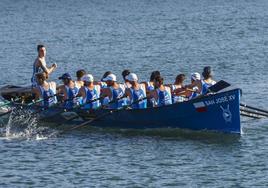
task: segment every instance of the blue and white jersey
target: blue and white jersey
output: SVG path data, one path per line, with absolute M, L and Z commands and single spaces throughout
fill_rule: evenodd
M 189 100 L 193 99 L 200 95 L 198 92 L 198 87 L 196 86 L 197 87 L 193 87 L 193 90 L 196 92 L 192 92 L 191 97 L 190 95 Z
M 100 82 L 100 86 L 103 90 L 103 88 L 107 88 L 107 86 L 106 82 Z
M 172 95 L 172 102 L 175 103 L 181 102 L 185 101 L 185 97 L 181 96 Z M 177 87 L 176 85 L 171 85 L 171 90 L 174 91 L 178 88 Z
M 166 90 L 162 91 L 159 89 L 156 90 L 158 95 L 157 106 L 162 106 L 172 104 L 172 99 L 171 94 L 169 88 L 165 87 L 165 89 Z
M 33 74 L 31 79 L 32 87 L 38 86 L 37 85 L 36 79 L 35 75 L 38 73 L 44 72 L 43 71 L 41 67 L 41 66 L 37 66 L 37 65 L 39 62 L 39 58 L 37 58 L 34 63 L 33 66 Z M 46 64 L 45 59 L 42 63 L 41 61 L 42 65 L 43 66 L 46 67 Z
M 202 85 L 202 89 L 201 94 L 207 94 L 208 90 L 208 88 L 217 83 L 214 81 L 210 82 L 212 83 L 207 83 L 203 80 L 201 80 Z
M 89 102 L 100 97 L 100 87 L 99 85 L 95 85 L 93 89 L 92 90 L 88 89 L 90 88 L 84 87 L 85 93 L 86 95 L 84 99 L 83 97 L 83 104 L 86 104 L 82 107 L 85 109 L 96 109 L 100 107 L 101 105 L 99 100 L 93 102 Z
M 79 89 L 77 87 L 71 88 L 65 85 L 65 87 L 67 95 L 66 101 L 64 105 L 65 108 L 68 109 L 72 109 L 74 105 L 78 103 L 78 99 L 76 99 L 76 97 L 78 93 Z
M 146 97 L 146 90 L 144 86 L 145 85 L 140 85 L 140 88 L 137 90 L 136 90 L 132 88 L 130 88 L 131 95 L 131 99 L 130 103 L 133 105 L 130 106 L 134 109 L 140 109 L 147 108 L 147 99 L 145 99 L 141 101 L 137 102 L 139 103 L 132 104 L 134 102 Z
M 110 101 L 116 100 L 118 101 L 114 102 L 108 106 L 110 107 L 108 108 L 115 109 L 122 108 L 122 107 L 127 105 L 127 100 L 123 98 L 119 100 L 117 100 L 119 98 L 124 96 L 125 94 L 124 89 L 123 91 L 122 87 L 120 87 L 116 89 L 115 89 L 112 87 L 110 87 L 110 90 L 112 94 L 112 99 L 111 97 Z
M 56 93 L 56 87 L 52 87 L 54 86 L 50 83 L 49 84 L 49 89 L 47 90 L 45 90 L 45 88 L 41 86 L 38 86 L 38 88 L 40 92 L 41 96 L 40 99 L 44 101 L 42 101 L 42 106 L 47 107 L 49 107 L 57 103 L 57 99 L 55 95 Z
M 150 82 L 147 82 L 147 90 L 150 91 L 154 90 L 155 89 L 154 85 Z

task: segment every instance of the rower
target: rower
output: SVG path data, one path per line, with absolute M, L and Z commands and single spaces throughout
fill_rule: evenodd
M 172 104 L 171 91 L 170 87 L 166 86 L 163 85 L 163 81 L 164 81 L 162 77 L 160 76 L 156 76 L 154 82 L 154 86 L 156 89 L 150 92 L 150 95 L 149 95 L 151 99 L 153 104 L 154 104 L 154 107 L 156 107 Z
M 160 76 L 160 72 L 158 71 L 154 71 L 151 73 L 150 80 L 151 81 L 144 83 L 146 84 L 146 88 L 147 92 L 151 91 L 155 89 L 154 85 L 155 77 Z
M 207 66 L 209 67 L 205 67 L 202 74 L 204 78 L 203 80 L 199 80 L 197 79 L 191 83 L 192 84 L 186 86 L 186 88 L 193 90 L 194 90 L 198 93 L 203 94 L 201 95 L 206 95 L 209 91 L 209 89 L 207 89 L 216 83 L 212 78 L 212 72 L 211 67 Z M 197 88 L 199 89 L 196 89 Z
M 178 76 L 177 74 L 174 84 L 171 84 L 170 87 L 171 87 L 172 99 L 173 103 L 182 102 L 186 100 L 185 95 L 187 93 L 184 87 L 184 84 L 183 84 L 185 80 L 186 76 L 183 74 L 179 74 Z
M 80 89 L 84 84 L 83 80 L 82 82 L 82 78 L 86 73 L 87 72 L 83 69 L 79 70 L 76 72 L 77 81 L 76 79 L 75 83 L 75 86 Z
M 212 70 L 210 66 L 206 66 L 208 67 L 204 67 L 202 75 L 203 75 L 203 80 L 201 81 L 202 83 L 202 89 L 201 93 L 204 94 L 205 94 L 209 91 L 208 88 L 213 85 L 216 84 L 216 83 L 217 82 L 212 79 L 213 75 Z
M 122 108 L 122 107 L 127 105 L 127 100 L 123 98 L 125 98 L 125 92 L 124 90 L 117 82 L 116 76 L 113 74 L 111 74 L 102 80 L 106 82 L 107 86 L 107 88 L 102 88 L 101 92 L 101 96 L 105 97 L 105 99 L 103 101 L 103 105 L 105 105 L 109 107 L 107 108 L 115 109 Z M 111 104 L 108 103 L 112 102 L 111 103 Z
M 101 79 L 102 80 L 97 83 L 102 87 L 100 88 L 107 88 L 107 84 L 106 83 L 103 79 L 107 77 L 109 75 L 113 73 L 110 71 L 106 71 L 103 75 Z
M 195 98 L 200 95 L 200 92 L 198 87 L 196 86 L 195 85 L 192 89 L 192 91 L 189 96 L 189 100 L 191 100 L 191 99 Z M 195 82 L 200 82 L 201 78 L 201 77 L 199 73 L 195 72 L 196 73 L 192 73 L 191 76 L 191 83 L 193 84 Z
M 130 71 L 128 70 L 124 70 L 122 73 L 123 81 L 124 79 L 124 85 L 123 83 L 125 89 L 126 88 L 130 88 L 131 86 L 130 82 L 129 81 L 126 77 L 130 74 Z
M 34 76 L 36 77 L 35 79 L 37 83 L 37 87 L 36 85 L 32 90 L 33 93 L 35 97 L 35 100 L 42 100 L 41 106 L 48 108 L 49 107 L 57 103 L 56 92 L 56 83 L 54 82 L 47 82 L 47 79 L 48 77 L 46 73 L 38 73 Z
M 146 97 L 146 88 L 145 84 L 140 83 L 139 85 L 138 80 L 138 78 L 136 74 L 132 73 L 130 73 L 126 78 L 129 82 L 131 85 L 131 87 L 126 89 L 126 96 L 128 96 L 130 100 L 131 106 L 131 108 L 136 109 L 140 109 L 147 108 L 147 99 L 145 99 L 137 103 L 136 103 L 134 102 L 141 99 Z M 133 102 L 135 103 L 136 104 L 133 104 Z
M 84 82 L 84 86 L 81 87 L 77 96 L 80 97 L 82 97 L 82 101 L 83 109 L 96 109 L 100 107 L 100 101 L 98 100 L 94 102 L 89 102 L 95 99 L 101 98 L 100 97 L 100 92 L 101 88 L 100 85 L 94 85 L 94 79 L 92 75 L 91 74 L 87 74 L 82 77 L 82 81 Z
M 32 84 L 32 88 L 33 87 L 37 85 L 37 83 L 36 79 L 35 74 L 42 72 L 45 72 L 48 76 L 57 68 L 57 64 L 55 63 L 53 63 L 51 67 L 47 67 L 45 57 L 46 59 L 46 50 L 45 46 L 40 44 L 40 45 L 37 46 L 38 56 L 35 60 L 33 66 L 33 75 L 31 79 Z
M 64 107 L 67 109 L 72 109 L 74 105 L 78 103 L 78 99 L 76 97 L 78 93 L 79 90 L 75 85 L 74 81 L 72 79 L 70 74 L 68 73 L 66 73 L 59 77 L 60 80 L 62 80 L 64 85 L 62 85 L 58 88 L 59 90 L 59 94 L 62 95 L 64 101 Z

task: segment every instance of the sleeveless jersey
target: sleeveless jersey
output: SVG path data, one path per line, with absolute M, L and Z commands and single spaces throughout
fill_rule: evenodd
M 212 83 L 207 83 L 203 80 L 201 80 L 202 85 L 202 89 L 201 94 L 207 94 L 208 90 L 208 88 L 216 83 L 215 81 L 210 82 Z
M 122 87 L 117 88 L 119 89 L 113 89 L 115 88 L 111 87 L 110 88 L 112 94 L 112 98 L 109 100 L 111 101 L 115 100 L 125 95 L 123 94 L 125 93 L 123 89 L 122 88 Z M 124 98 L 119 100 L 115 102 L 114 102 L 108 106 L 112 109 L 116 109 L 121 108 L 126 105 L 127 105 L 126 101 Z
M 185 97 L 181 96 L 172 95 L 172 102 L 175 103 L 181 102 L 185 101 Z M 171 85 L 171 90 L 173 91 L 177 89 L 176 85 Z
M 90 88 L 84 87 L 85 93 L 86 95 L 84 99 L 83 97 L 83 104 L 85 104 L 84 106 L 82 107 L 85 109 L 96 109 L 100 107 L 100 103 L 99 100 L 94 102 L 91 102 L 89 101 L 91 101 L 100 97 L 100 87 L 99 85 L 95 85 L 93 89 L 92 90 L 88 89 Z M 91 103 L 89 103 L 88 102 L 90 102 Z M 86 105 L 87 102 L 88 104 L 87 103 Z
M 158 106 L 162 106 L 172 104 L 172 102 L 171 93 L 169 92 L 167 87 L 166 86 L 164 91 L 162 91 L 159 89 L 157 89 L 158 96 L 157 105 Z
M 31 80 L 32 84 L 32 88 L 33 87 L 37 86 L 36 77 L 34 76 L 38 73 L 41 73 L 43 71 L 41 67 L 42 66 L 37 66 L 38 61 L 39 63 L 39 58 L 37 58 L 34 63 L 33 66 L 33 74 Z M 44 59 L 43 66 L 46 66 L 46 63 Z
M 131 99 L 130 103 L 132 103 L 136 101 L 145 97 L 146 97 L 146 91 L 144 85 L 140 85 L 140 88 L 137 90 L 136 90 L 132 88 L 130 88 L 131 94 Z M 131 105 L 132 108 L 135 109 L 140 109 L 147 108 L 147 99 L 145 99 L 137 103 Z
M 152 84 L 149 82 L 147 82 L 147 90 L 150 91 L 154 90 L 155 89 L 153 84 Z
M 79 102 L 75 97 L 77 96 L 79 89 L 77 87 L 71 88 L 67 86 L 65 86 L 66 91 L 67 95 L 66 101 L 64 105 L 66 109 L 72 109 L 74 105 L 78 103 Z
M 56 87 L 52 87 L 51 83 L 49 83 L 49 89 L 47 90 L 45 90 L 45 88 L 41 86 L 38 86 L 41 96 L 42 102 L 42 106 L 47 107 L 53 106 L 52 105 L 57 103 L 57 99 L 56 96 L 54 96 L 56 93 Z

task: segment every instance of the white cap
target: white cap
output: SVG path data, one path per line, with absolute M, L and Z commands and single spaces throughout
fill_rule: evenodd
M 93 82 L 94 80 L 93 76 L 91 74 L 88 74 L 84 75 L 81 79 L 82 81 L 89 82 Z
M 138 78 L 136 74 L 134 73 L 130 73 L 130 74 L 126 76 L 126 79 L 130 81 L 138 81 Z
M 196 72 L 191 74 L 191 79 L 195 81 L 197 80 L 201 80 L 201 77 L 199 73 Z
M 113 74 L 109 74 L 108 76 L 103 79 L 103 81 L 116 81 L 116 76 Z

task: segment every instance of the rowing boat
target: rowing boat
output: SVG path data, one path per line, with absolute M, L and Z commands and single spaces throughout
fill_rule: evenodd
M 47 122 L 47 121 L 59 124 L 64 123 L 72 123 L 73 120 L 81 122 L 96 118 L 96 120 L 91 122 L 89 126 L 130 129 L 142 129 L 165 128 L 179 128 L 195 130 L 209 130 L 230 133 L 236 133 L 240 134 L 242 132 L 240 120 L 240 98 L 242 93 L 240 89 L 233 89 L 222 92 L 212 94 L 188 101 L 173 104 L 165 106 L 143 109 L 124 109 L 115 111 L 110 109 L 101 109 L 89 112 L 81 109 L 76 109 L 68 112 L 62 111 L 62 108 L 56 107 L 49 108 L 49 110 L 41 111 L 39 115 L 40 121 Z M 26 95 L 29 90 L 27 88 L 23 88 L 12 86 L 5 87 L 0 90 L 3 98 L 9 99 L 22 93 Z

